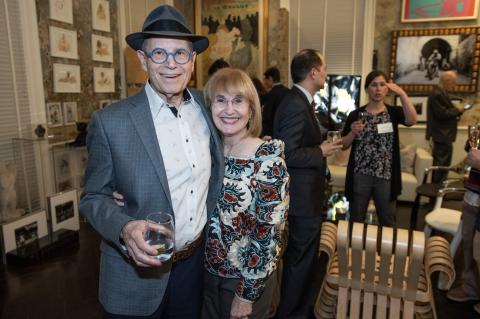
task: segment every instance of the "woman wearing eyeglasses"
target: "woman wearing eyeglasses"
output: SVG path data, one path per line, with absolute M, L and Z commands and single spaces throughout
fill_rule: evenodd
M 278 140 L 263 141 L 259 137 L 261 130 L 261 110 L 258 96 L 255 87 L 247 74 L 237 69 L 225 68 L 216 72 L 207 84 L 204 90 L 206 101 L 211 110 L 213 120 L 223 140 L 225 165 L 225 174 L 220 198 L 209 222 L 205 266 L 205 287 L 203 313 L 203 318 L 267 318 L 272 298 L 273 286 L 276 275 L 276 263 L 279 257 L 280 249 L 279 241 L 286 217 L 289 201 L 288 185 L 289 177 L 283 157 L 284 143 Z

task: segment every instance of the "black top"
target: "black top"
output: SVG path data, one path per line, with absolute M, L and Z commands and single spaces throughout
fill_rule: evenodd
M 401 175 L 401 169 L 400 152 L 399 141 L 398 124 L 406 125 L 404 112 L 402 107 L 385 105 L 393 125 L 393 149 L 391 181 L 391 194 L 390 196 L 391 200 L 396 200 L 397 196 L 401 193 L 402 188 Z M 355 153 L 359 142 L 358 140 L 354 140 L 351 146 L 352 148 L 349 159 L 345 184 L 345 194 L 347 199 L 351 200 L 353 196 L 353 185 L 355 161 Z M 346 121 L 342 135 L 343 136 L 347 135 L 351 130 L 350 128 L 352 123 L 358 119 L 358 113 L 361 111 L 366 111 L 366 106 L 362 106 L 349 114 Z
M 438 86 L 436 86 L 429 95 L 427 103 L 427 121 L 426 138 L 428 141 L 431 137 L 435 143 L 451 143 L 455 141 L 457 132 L 457 122 L 462 113 L 454 107 L 447 92 Z
M 268 93 L 263 96 L 263 100 L 262 121 L 262 136 L 269 135 L 267 136 L 272 136 L 273 132 L 273 123 L 275 116 L 276 111 L 282 100 L 285 95 L 289 92 L 288 88 L 281 84 L 279 84 L 272 87 L 272 88 Z

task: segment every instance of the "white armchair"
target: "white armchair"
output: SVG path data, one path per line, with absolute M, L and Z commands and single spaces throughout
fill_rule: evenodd
M 402 172 L 402 192 L 397 199 L 401 201 L 413 202 L 416 195 L 415 190 L 418 185 L 422 183 L 425 169 L 432 166 L 433 160 L 431 155 L 423 148 L 417 147 L 416 152 L 413 169 L 413 173 Z M 332 179 L 333 191 L 339 191 L 344 190 L 346 173 L 346 163 L 348 160 L 348 156 L 349 150 L 341 152 L 345 154 L 343 154 L 329 158 L 329 167 Z M 344 161 L 346 157 L 347 161 Z

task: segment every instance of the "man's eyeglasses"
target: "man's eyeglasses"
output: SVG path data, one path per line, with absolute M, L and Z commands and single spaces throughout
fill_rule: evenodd
M 227 107 L 230 101 L 233 107 L 237 107 L 242 106 L 245 102 L 245 98 L 244 100 L 243 96 L 237 96 L 230 100 L 229 100 L 222 96 L 218 96 L 214 99 L 213 103 L 218 106 L 223 107 Z
M 192 58 L 195 52 L 191 52 L 185 49 L 178 49 L 172 52 L 168 52 L 165 50 L 160 48 L 156 48 L 150 52 L 143 51 L 146 56 L 151 59 L 154 63 L 158 64 L 162 64 L 166 62 L 169 56 L 172 56 L 174 60 L 177 64 L 185 64 L 189 62 Z

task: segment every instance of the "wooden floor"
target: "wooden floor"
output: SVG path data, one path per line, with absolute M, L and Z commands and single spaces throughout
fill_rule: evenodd
M 80 233 L 80 243 L 79 248 L 58 250 L 54 256 L 48 257 L 27 266 L 16 266 L 0 267 L 0 318 L 11 319 L 35 319 L 58 319 L 62 318 L 77 319 L 101 318 L 101 310 L 97 300 L 97 292 L 99 253 L 98 248 L 100 238 L 88 224 L 82 223 Z M 458 303 L 447 300 L 444 292 L 436 291 L 435 295 L 438 315 L 438 319 L 469 319 L 480 318 L 473 310 L 473 303 Z M 410 208 L 404 204 L 399 206 L 397 213 L 398 226 L 406 228 L 408 224 Z M 457 268 L 461 266 L 461 255 L 457 254 L 456 262 Z M 423 220 L 424 212 L 420 212 L 419 220 Z

